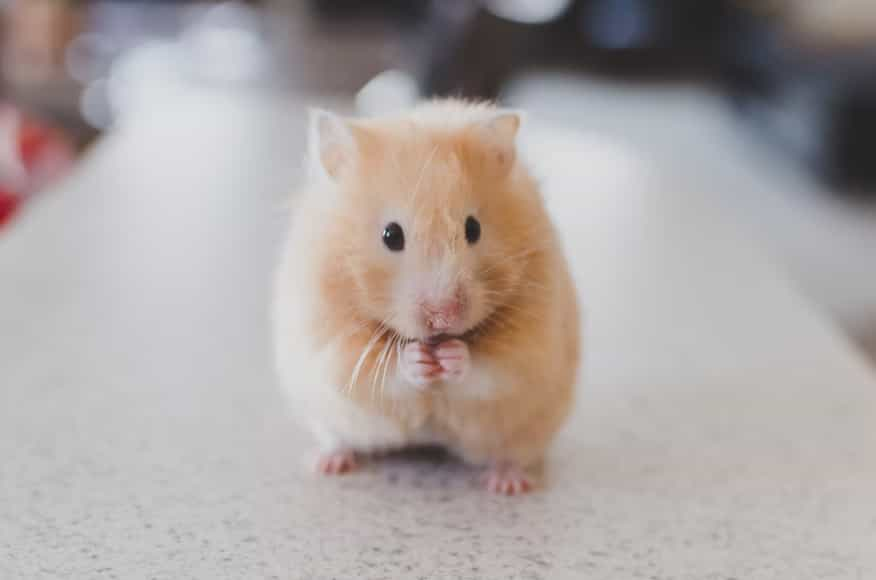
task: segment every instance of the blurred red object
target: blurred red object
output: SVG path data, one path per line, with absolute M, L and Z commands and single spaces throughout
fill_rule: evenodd
M 0 227 L 1 227 L 12 218 L 18 208 L 20 198 L 16 195 L 8 191 L 0 190 Z
M 30 118 L 14 107 L 7 105 L 0 105 L 0 228 L 8 223 L 15 214 L 25 199 L 67 172 L 71 166 L 75 155 L 74 147 L 65 134 L 59 130 Z

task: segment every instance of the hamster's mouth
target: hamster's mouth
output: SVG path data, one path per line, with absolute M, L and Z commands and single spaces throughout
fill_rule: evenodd
M 483 332 L 485 326 L 486 320 L 463 332 L 457 334 L 443 333 L 426 336 L 425 338 L 408 338 L 409 341 L 420 341 L 430 346 L 434 346 L 450 340 L 461 340 L 465 342 L 470 343 L 479 335 Z
M 414 338 L 397 332 L 398 335 L 402 337 L 404 342 L 414 342 L 418 341 L 430 346 L 434 346 L 450 340 L 461 340 L 465 342 L 470 343 L 475 340 L 479 336 L 489 332 L 493 324 L 496 314 L 495 310 L 462 333 L 441 333 Z
M 476 323 L 461 332 L 449 333 L 439 333 L 428 335 L 412 336 L 406 333 L 401 332 L 397 329 L 393 328 L 394 332 L 403 344 L 413 342 L 420 342 L 430 346 L 435 346 L 441 343 L 453 340 L 461 340 L 467 343 L 471 343 L 481 336 L 490 332 L 493 328 L 497 317 L 500 313 L 498 308 L 492 311 L 486 316 L 482 318 Z
M 423 341 L 426 345 L 434 346 L 447 341 L 457 339 L 462 339 L 466 334 L 460 335 L 449 334 L 445 333 L 440 334 L 432 335 L 425 338 Z
M 467 342 L 474 336 L 474 329 L 473 329 L 461 334 L 454 334 L 444 333 L 415 338 L 397 333 L 399 337 L 401 337 L 403 343 L 416 342 L 420 342 L 432 347 L 451 340 L 462 340 Z

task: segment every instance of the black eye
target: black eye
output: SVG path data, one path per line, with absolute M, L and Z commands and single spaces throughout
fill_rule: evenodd
M 391 222 L 383 229 L 382 238 L 384 243 L 388 249 L 395 252 L 403 250 L 404 246 L 404 233 L 402 228 L 397 222 Z
M 465 226 L 465 237 L 469 244 L 474 244 L 480 239 L 481 233 L 481 226 L 478 220 L 471 216 L 466 219 Z

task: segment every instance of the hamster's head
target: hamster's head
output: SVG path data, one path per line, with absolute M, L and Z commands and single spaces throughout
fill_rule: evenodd
M 348 120 L 322 111 L 311 114 L 311 155 L 326 184 L 326 224 L 311 224 L 322 232 L 316 242 L 324 270 L 322 290 L 339 307 L 356 314 L 350 318 L 381 324 L 405 339 L 429 341 L 449 336 L 461 336 L 484 324 L 500 308 L 509 304 L 522 285 L 533 247 L 541 243 L 546 221 L 537 189 L 515 159 L 515 137 L 521 120 L 516 113 L 484 108 L 452 120 L 413 116 L 378 120 Z

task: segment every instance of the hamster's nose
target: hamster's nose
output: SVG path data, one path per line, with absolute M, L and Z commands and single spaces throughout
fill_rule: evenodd
M 450 329 L 459 322 L 462 311 L 462 305 L 458 298 L 437 303 L 424 303 L 422 307 L 423 311 L 425 324 L 430 330 L 437 331 L 446 331 Z

